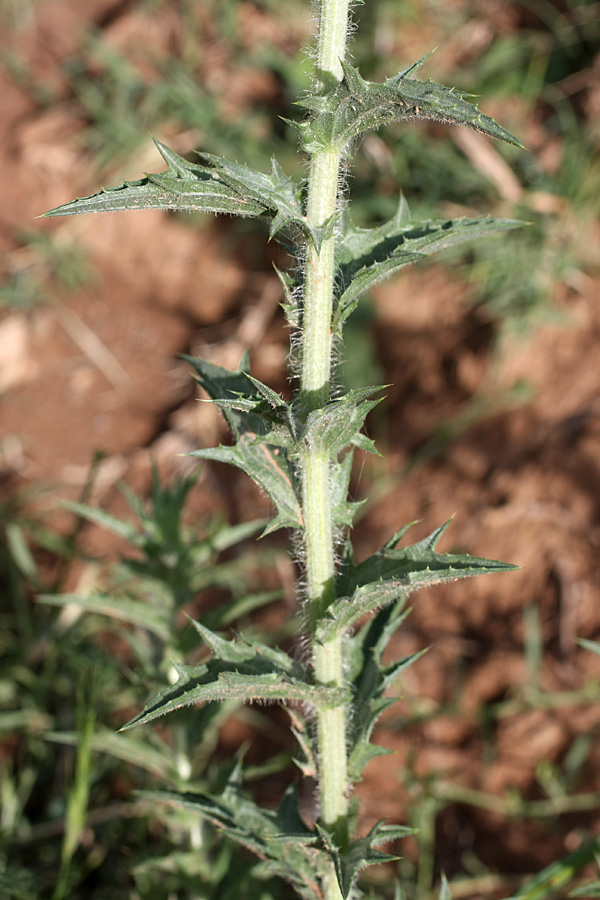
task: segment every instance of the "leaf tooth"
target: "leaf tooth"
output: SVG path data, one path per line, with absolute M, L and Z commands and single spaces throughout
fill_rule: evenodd
M 169 168 L 175 170 L 179 176 L 185 177 L 189 174 L 189 169 L 194 166 L 167 146 L 155 138 L 153 138 L 154 143 L 163 159 L 167 164 Z

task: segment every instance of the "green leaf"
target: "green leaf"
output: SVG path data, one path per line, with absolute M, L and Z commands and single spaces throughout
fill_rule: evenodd
M 191 622 L 214 655 L 207 663 L 195 667 L 172 662 L 179 677 L 176 683 L 167 687 L 138 714 L 123 727 L 121 731 L 146 723 L 186 705 L 216 701 L 235 700 L 239 702 L 268 701 L 293 701 L 318 706 L 327 706 L 344 701 L 344 690 L 314 686 L 307 668 L 284 652 L 254 641 L 241 638 L 234 641 L 225 640 L 197 622 Z
M 23 576 L 31 582 L 37 589 L 41 589 L 42 581 L 38 568 L 22 528 L 15 522 L 8 522 L 4 529 L 4 533 L 7 549 L 13 562 Z
M 87 595 L 72 594 L 52 595 L 40 595 L 37 599 L 46 605 L 57 606 L 77 605 L 83 610 L 103 615 L 116 620 L 126 622 L 145 629 L 153 634 L 163 642 L 168 642 L 171 636 L 171 623 L 168 610 L 154 607 L 147 602 L 123 597 L 92 593 Z
M 282 527 L 298 529 L 304 528 L 300 504 L 297 498 L 295 476 L 285 453 L 278 445 L 262 440 L 255 435 L 248 433 L 240 437 L 235 445 L 231 447 L 210 448 L 191 452 L 190 456 L 231 464 L 245 472 L 267 495 L 275 506 L 276 516 L 267 526 L 262 534 L 266 535 Z
M 312 450 L 318 451 L 325 450 L 333 460 L 351 444 L 375 452 L 373 443 L 359 433 L 369 411 L 380 403 L 382 399 L 372 400 L 367 399 L 375 393 L 383 390 L 384 386 L 374 386 L 350 391 L 341 397 L 330 402 L 326 406 L 311 413 L 308 418 L 301 439 L 307 443 Z
M 588 882 L 569 892 L 568 898 L 586 898 L 586 900 L 590 900 L 590 898 L 596 898 L 600 897 L 600 881 L 596 881 L 594 882 Z
M 260 659 L 260 665 L 271 664 L 276 670 L 301 680 L 309 680 L 308 669 L 302 664 L 288 655 L 285 651 L 272 647 L 260 642 L 241 636 L 234 640 L 228 640 L 221 637 L 194 619 L 190 619 L 191 623 L 210 650 L 215 658 L 224 662 L 235 663 L 245 663 Z
M 435 551 L 436 545 L 449 524 L 451 519 L 425 539 L 405 548 L 396 548 L 396 545 L 406 532 L 406 528 L 401 529 L 382 549 L 357 566 L 349 558 L 347 566 L 343 567 L 337 590 L 339 598 L 347 597 L 356 609 L 356 616 L 345 616 L 345 622 L 352 624 L 368 611 L 373 610 L 407 596 L 418 588 L 478 575 L 518 570 L 519 566 L 464 554 L 440 554 Z
M 378 386 L 349 392 L 310 414 L 301 433 L 298 437 L 293 408 L 276 393 L 241 369 L 236 373 L 226 373 L 225 379 L 211 367 L 210 378 L 206 378 L 202 361 L 195 360 L 195 368 L 203 373 L 198 379 L 214 398 L 214 402 L 221 408 L 237 438 L 236 445 L 229 447 L 209 448 L 194 452 L 190 455 L 232 464 L 246 472 L 276 504 L 277 516 L 264 533 L 283 526 L 297 528 L 303 527 L 299 490 L 290 460 L 298 451 L 301 443 L 306 443 L 313 450 L 325 449 L 334 461 L 343 450 L 353 445 L 375 453 L 373 442 L 360 433 L 366 414 L 381 401 L 367 399 L 382 388 Z M 347 495 L 352 459 L 346 455 L 344 463 L 332 467 L 332 504 L 335 524 L 350 525 L 358 504 L 348 502 Z M 249 388 L 255 392 L 242 396 L 237 390 L 235 398 L 231 396 L 239 385 L 238 374 L 243 371 Z
M 159 750 L 150 743 L 147 736 L 142 740 L 135 739 L 130 735 L 117 734 L 107 729 L 96 732 L 92 740 L 92 749 L 96 752 L 108 754 L 114 758 L 135 766 L 164 779 L 175 779 L 177 775 L 177 769 L 171 747 L 163 745 Z M 49 732 L 44 735 L 44 739 L 73 746 L 77 746 L 81 737 L 75 732 Z M 156 734 L 151 739 L 157 741 Z
M 540 872 L 507 900 L 544 900 L 557 894 L 564 895 L 564 888 L 584 866 L 596 859 L 600 849 L 600 838 L 597 837 L 552 863 Z
M 241 196 L 248 196 L 262 205 L 271 214 L 270 238 L 274 237 L 280 230 L 290 225 L 299 228 L 307 239 L 312 240 L 318 250 L 325 234 L 309 227 L 304 215 L 302 193 L 302 186 L 284 174 L 276 160 L 271 161 L 271 173 L 267 175 L 240 164 L 205 153 L 199 153 L 200 158 L 206 160 L 213 166 L 213 170 L 221 179 Z
M 577 643 L 584 648 L 600 656 L 600 643 L 582 638 L 577 639 Z
M 195 379 L 207 393 L 213 401 L 226 400 L 231 400 L 246 396 L 249 392 L 249 377 L 250 371 L 248 354 L 244 353 L 237 370 L 232 371 L 211 363 L 198 357 L 194 357 L 182 354 L 181 358 L 190 364 L 195 371 Z M 236 438 L 245 432 L 262 433 L 266 431 L 263 420 L 251 411 L 238 410 L 233 407 L 224 407 L 223 413 L 230 428 Z
M 325 644 L 351 630 L 365 616 L 376 613 L 356 634 L 346 638 L 344 649 L 346 670 L 353 683 L 352 713 L 348 731 L 350 779 L 359 781 L 370 758 L 388 752 L 370 743 L 373 728 L 378 718 L 395 700 L 384 695 L 396 678 L 422 654 L 417 653 L 384 666 L 382 662 L 383 653 L 391 637 L 406 616 L 405 603 L 410 593 L 422 586 L 493 572 L 514 570 L 518 567 L 485 559 L 463 555 L 437 553 L 435 548 L 448 523 L 425 539 L 407 548 L 396 548 L 410 526 L 401 528 L 381 550 L 359 565 L 354 565 L 350 544 L 346 550 L 336 587 L 337 596 L 316 627 L 316 640 Z
M 344 76 L 334 89 L 324 94 L 312 95 L 298 104 L 312 111 L 313 115 L 309 120 L 297 125 L 304 151 L 313 154 L 329 147 L 344 151 L 352 143 L 369 131 L 396 122 L 417 119 L 426 119 L 449 125 L 465 125 L 490 136 L 520 147 L 520 142 L 466 99 L 469 95 L 454 88 L 448 88 L 430 81 L 425 82 L 409 77 L 424 60 L 416 64 L 381 83 L 373 83 L 364 80 L 356 69 L 342 62 Z
M 582 885 L 574 890 L 569 892 L 569 897 L 582 897 L 587 898 L 596 897 L 600 897 L 600 881 L 588 881 L 587 883 Z
M 295 449 L 296 441 L 296 426 L 292 406 L 268 386 L 247 374 L 248 383 L 245 395 L 239 395 L 234 399 L 223 399 L 215 398 L 214 402 L 225 414 L 226 410 L 249 414 L 262 420 L 264 424 L 263 435 L 279 446 Z M 256 391 L 250 393 L 252 386 Z
M 291 432 L 294 427 L 290 407 L 274 392 L 250 377 L 248 359 L 246 354 L 236 371 L 232 372 L 198 358 L 183 356 L 194 367 L 198 381 L 215 403 L 219 405 L 233 433 L 236 443 L 229 447 L 208 448 L 191 452 L 192 456 L 231 464 L 241 469 L 268 495 L 276 508 L 276 516 L 266 528 L 264 535 L 282 527 L 302 528 L 303 524 L 296 477 L 285 447 L 291 443 Z
M 449 883 L 444 873 L 442 873 L 440 888 L 438 896 L 438 900 L 452 900 L 451 892 Z
M 285 227 L 295 227 L 318 248 L 331 229 L 314 229 L 308 225 L 303 212 L 302 186 L 285 175 L 277 162 L 273 160 L 270 175 L 210 154 L 198 153 L 199 157 L 207 162 L 208 166 L 191 163 L 155 139 L 156 145 L 168 167 L 165 172 L 147 175 L 143 178 L 125 182 L 117 187 L 104 188 L 95 194 L 69 202 L 43 214 L 48 217 L 98 212 L 139 209 L 155 209 L 235 215 L 242 217 L 259 217 L 265 215 L 271 219 L 270 232 L 271 239 Z
M 299 489 L 291 460 L 297 453 L 302 442 L 313 450 L 326 450 L 333 461 L 352 444 L 368 452 L 376 452 L 373 442 L 360 433 L 366 414 L 381 401 L 367 399 L 383 388 L 379 386 L 352 391 L 310 414 L 301 433 L 297 436 L 297 426 L 292 406 L 268 387 L 250 376 L 246 369 L 247 361 L 243 360 L 237 372 L 231 373 L 196 359 L 191 361 L 199 374 L 198 380 L 222 410 L 236 438 L 235 445 L 194 451 L 190 455 L 235 465 L 251 477 L 271 499 L 278 513 L 264 533 L 283 527 L 303 528 Z M 335 524 L 350 525 L 357 505 L 346 501 L 352 457 L 332 469 L 333 496 L 332 501 Z M 246 394 L 238 389 L 243 386 L 242 375 L 246 380 Z
M 210 536 L 209 540 L 211 548 L 217 552 L 221 552 L 243 542 L 248 538 L 254 535 L 264 527 L 265 523 L 264 519 L 258 519 L 239 523 L 235 525 L 222 525 Z
M 294 297 L 294 289 L 298 286 L 293 276 L 290 272 L 284 272 L 280 270 L 274 264 L 274 270 L 277 275 L 282 287 L 284 295 L 284 300 L 281 304 L 288 322 L 293 328 L 300 328 L 300 321 L 299 306 L 296 295 Z M 293 248 L 288 251 L 293 255 Z
M 342 286 L 334 317 L 334 330 L 340 334 L 343 323 L 355 308 L 361 295 L 380 281 L 390 276 L 405 266 L 440 251 L 474 239 L 509 230 L 521 226 L 522 222 L 489 217 L 477 219 L 462 218 L 453 220 L 429 220 L 412 223 L 407 205 L 401 196 L 396 214 L 388 221 L 377 227 L 365 229 L 355 227 L 348 215 L 344 216 L 342 227 L 344 236 L 337 249 L 338 283 Z
M 140 548 L 143 543 L 143 538 L 138 529 L 133 523 L 123 520 L 100 509 L 76 502 L 64 499 L 60 501 L 62 507 L 87 520 L 94 523 L 118 536 L 134 546 Z
M 350 843 L 347 849 L 342 852 L 337 849 L 331 836 L 322 827 L 317 826 L 324 843 L 334 862 L 338 883 L 344 900 L 350 897 L 355 880 L 359 870 L 368 866 L 388 862 L 395 862 L 399 857 L 375 849 L 376 845 L 407 837 L 415 833 L 413 829 L 403 826 L 387 825 L 380 821 L 371 830 L 367 835 Z
M 294 762 L 302 773 L 305 778 L 317 778 L 317 767 L 313 737 L 307 719 L 299 712 L 297 708 L 285 707 L 290 720 L 290 729 L 296 740 L 300 753 L 300 758 L 294 758 Z
M 236 771 L 222 796 L 214 797 L 203 794 L 155 792 L 143 794 L 151 799 L 185 808 L 197 813 L 237 843 L 253 851 L 263 862 L 262 866 L 269 874 L 276 875 L 291 883 L 305 900 L 322 900 L 320 881 L 328 866 L 328 856 L 320 846 L 318 835 L 307 828 L 299 814 L 296 792 L 293 787 L 288 789 L 278 809 L 274 811 L 261 809 L 242 793 L 239 776 Z
M 220 177 L 214 169 L 190 163 L 156 140 L 156 145 L 168 166 L 168 171 L 157 174 L 148 174 L 144 178 L 126 182 L 116 187 L 106 188 L 95 194 L 69 202 L 45 213 L 46 217 L 99 212 L 139 209 L 162 209 L 236 215 L 243 217 L 259 217 L 267 210 L 266 206 L 251 196 L 241 194 Z
M 331 468 L 331 507 L 332 521 L 335 526 L 348 528 L 352 526 L 354 516 L 365 501 L 352 502 L 348 499 L 350 480 L 352 472 L 353 451 L 349 451 L 340 462 L 333 464 Z
M 372 758 L 392 752 L 370 742 L 372 731 L 378 719 L 384 711 L 396 702 L 395 698 L 386 698 L 384 694 L 401 672 L 405 670 L 422 655 L 421 651 L 384 666 L 382 662 L 382 657 L 391 637 L 404 621 L 409 612 L 402 601 L 395 605 L 382 609 L 358 633 L 348 640 L 345 649 L 345 660 L 353 685 L 352 717 L 348 729 L 349 761 L 349 777 L 354 781 L 361 780 L 365 767 Z
M 164 690 L 139 713 L 124 726 L 121 731 L 143 724 L 188 705 L 207 702 L 233 700 L 242 703 L 261 701 L 298 702 L 318 706 L 331 706 L 344 701 L 343 691 L 314 686 L 309 683 L 290 678 L 277 671 L 264 672 L 256 671 L 256 666 L 251 663 L 237 666 L 211 661 L 208 665 L 191 667 L 172 662 L 179 676 L 177 682 Z

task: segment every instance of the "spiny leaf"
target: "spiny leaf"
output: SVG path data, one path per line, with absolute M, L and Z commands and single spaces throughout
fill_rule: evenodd
M 274 237 L 282 228 L 292 225 L 300 229 L 306 238 L 312 241 L 319 250 L 324 236 L 323 228 L 318 230 L 309 227 L 303 212 L 302 187 L 284 174 L 276 160 L 272 160 L 272 166 L 270 175 L 259 172 L 248 167 L 210 154 L 199 153 L 200 158 L 206 160 L 214 167 L 213 171 L 227 184 L 241 196 L 249 196 L 268 210 L 272 217 L 270 229 L 270 238 Z
M 297 425 L 292 407 L 271 389 L 247 375 L 248 383 L 256 389 L 253 394 L 233 398 L 231 384 L 237 384 L 237 373 L 227 373 L 226 378 L 218 377 L 218 386 L 203 375 L 199 380 L 215 398 L 214 402 L 222 409 L 237 437 L 237 443 L 231 447 L 212 448 L 195 451 L 191 455 L 233 464 L 247 473 L 265 492 L 275 504 L 277 515 L 265 533 L 281 527 L 303 528 L 298 486 L 290 460 L 298 451 L 302 443 L 308 444 L 311 450 L 326 450 L 333 461 L 344 450 L 353 445 L 370 452 L 376 452 L 372 441 L 360 433 L 366 415 L 380 401 L 367 399 L 383 388 L 378 386 L 352 391 L 311 413 L 301 433 L 296 437 Z M 346 500 L 352 458 L 332 469 L 333 495 L 332 499 L 334 522 L 341 525 L 350 525 L 356 506 Z M 202 371 L 203 362 L 195 360 L 196 369 Z M 230 397 L 224 398 L 217 396 L 226 392 Z
M 508 132 L 466 99 L 469 95 L 454 88 L 448 88 L 430 81 L 424 82 L 410 77 L 417 66 L 412 66 L 381 84 L 365 81 L 356 69 L 342 62 L 344 77 L 335 88 L 327 93 L 309 96 L 299 104 L 313 112 L 309 120 L 297 125 L 304 150 L 312 154 L 328 148 L 335 148 L 342 151 L 368 131 L 396 122 L 413 119 L 428 119 L 445 124 L 466 125 L 476 130 L 520 147 L 520 143 Z
M 180 794 L 164 792 L 148 792 L 143 795 L 151 799 L 186 808 L 206 819 L 237 843 L 251 850 L 263 861 L 263 867 L 271 874 L 279 876 L 291 883 L 305 900 L 323 900 L 320 884 L 321 877 L 327 870 L 328 856 L 319 846 L 318 835 L 308 829 L 299 815 L 296 792 L 293 787 L 288 789 L 278 810 L 274 811 L 262 809 L 243 794 L 238 780 L 233 778 L 221 796 L 214 797 L 203 794 Z
M 261 665 L 270 664 L 276 669 L 298 679 L 308 681 L 308 671 L 305 666 L 291 657 L 284 651 L 246 637 L 242 635 L 232 641 L 221 637 L 198 621 L 190 619 L 191 624 L 211 651 L 215 659 L 230 663 L 246 663 L 255 660 L 260 660 Z
M 287 706 L 286 711 L 290 719 L 290 726 L 302 755 L 301 759 L 294 758 L 294 762 L 306 778 L 316 778 L 317 774 L 317 769 L 313 739 L 306 719 L 297 709 Z
M 339 584 L 338 596 L 360 597 L 362 612 L 369 603 L 373 610 L 421 587 L 478 575 L 517 570 L 519 566 L 464 554 L 440 554 L 435 551 L 437 543 L 449 524 L 450 520 L 423 540 L 404 548 L 395 548 L 393 543 L 397 541 L 398 534 L 379 551 L 357 566 L 351 560 L 342 573 Z M 403 536 L 405 528 L 399 534 Z M 365 605 L 365 595 L 368 601 Z
M 354 591 L 351 597 L 341 597 L 333 601 L 318 624 L 316 631 L 316 641 L 324 644 L 349 630 L 363 617 L 383 605 L 389 605 L 382 598 L 383 589 L 379 583 L 360 586 Z M 396 585 L 392 587 L 388 586 L 386 597 L 390 596 L 389 602 L 404 600 L 410 595 L 411 588 L 401 589 Z
M 368 400 L 373 394 L 383 390 L 385 386 L 372 386 L 362 389 L 349 391 L 345 395 L 330 402 L 326 406 L 311 413 L 300 438 L 308 444 L 312 450 L 326 450 L 334 460 L 339 453 L 352 444 L 374 452 L 374 445 L 359 432 L 369 411 L 382 400 Z
M 178 681 L 164 690 L 137 715 L 130 720 L 121 730 L 144 724 L 187 705 L 217 701 L 234 700 L 241 703 L 260 701 L 298 702 L 326 707 L 343 701 L 343 691 L 314 686 L 273 671 L 263 673 L 257 672 L 252 664 L 234 665 L 212 661 L 204 666 L 189 667 L 174 663 L 179 677 Z
M 396 702 L 394 698 L 385 698 L 384 693 L 397 677 L 422 655 L 422 651 L 403 658 L 386 666 L 382 665 L 382 657 L 391 637 L 400 626 L 408 614 L 403 602 L 381 609 L 362 630 L 346 642 L 344 655 L 353 683 L 352 718 L 348 729 L 349 755 L 349 777 L 354 781 L 359 781 L 368 762 L 374 757 L 391 752 L 370 742 L 371 735 L 375 724 L 384 711 Z
M 378 720 L 383 713 L 397 702 L 397 698 L 382 696 L 388 687 L 394 682 L 400 673 L 408 668 L 420 658 L 427 650 L 422 650 L 399 660 L 389 666 L 376 671 L 374 663 L 365 658 L 365 669 L 358 683 L 353 706 L 354 719 L 349 734 L 349 745 L 351 749 L 349 754 L 348 765 L 349 779 L 354 782 L 360 781 L 367 765 L 373 758 L 394 752 L 371 742 L 371 735 Z
M 282 527 L 303 528 L 302 517 L 294 471 L 285 448 L 290 442 L 290 433 L 294 427 L 291 409 L 277 394 L 249 376 L 248 358 L 245 354 L 238 369 L 233 372 L 195 357 L 183 356 L 195 369 L 198 381 L 216 404 L 220 406 L 236 440 L 234 446 L 202 449 L 192 452 L 192 456 L 231 464 L 248 474 L 270 498 L 276 508 L 276 516 L 265 529 L 264 535 Z
M 294 448 L 297 440 L 297 430 L 292 405 L 269 387 L 247 373 L 248 384 L 246 393 L 231 399 L 217 399 L 213 401 L 222 411 L 229 410 L 234 410 L 259 417 L 263 422 L 265 427 L 263 431 L 264 436 L 269 438 L 269 442 L 276 442 L 278 446 Z
M 356 693 L 360 679 L 363 678 L 366 664 L 372 661 L 380 670 L 382 656 L 392 636 L 403 623 L 412 609 L 407 607 L 403 599 L 395 604 L 381 609 L 353 634 L 345 637 L 344 644 L 344 663 L 348 673 L 348 677 L 354 685 L 354 692 Z
M 245 472 L 267 495 L 275 506 L 276 516 L 266 527 L 263 533 L 265 535 L 284 527 L 299 529 L 303 528 L 302 512 L 298 498 L 293 470 L 284 451 L 276 444 L 261 440 L 259 436 L 248 433 L 239 438 L 236 444 L 230 447 L 223 446 L 193 451 L 190 456 L 231 464 Z
M 278 277 L 284 293 L 284 301 L 280 304 L 291 327 L 300 328 L 299 305 L 293 291 L 298 286 L 291 273 L 282 271 L 275 266 L 273 267 Z
M 106 188 L 95 194 L 72 201 L 47 212 L 44 216 L 62 216 L 86 213 L 138 209 L 163 209 L 237 215 L 243 217 L 258 217 L 264 214 L 268 207 L 251 196 L 241 194 L 226 182 L 211 168 L 190 163 L 159 142 L 154 141 L 169 168 L 163 173 L 147 175 L 141 179 L 126 182 L 116 187 Z
M 346 638 L 344 653 L 347 670 L 353 682 L 352 717 L 349 728 L 349 772 L 352 780 L 360 780 L 364 768 L 371 758 L 387 751 L 370 744 L 370 737 L 377 718 L 395 701 L 383 695 L 399 674 L 419 657 L 419 652 L 384 666 L 381 659 L 386 646 L 407 613 L 404 607 L 407 598 L 412 591 L 426 585 L 494 572 L 514 570 L 518 567 L 481 558 L 462 555 L 437 553 L 435 548 L 449 522 L 422 540 L 404 549 L 396 546 L 406 533 L 408 526 L 403 527 L 380 550 L 360 565 L 353 564 L 351 547 L 348 543 L 337 584 L 338 598 L 331 605 L 317 627 L 316 639 L 324 644 L 355 626 L 365 615 L 375 612 L 375 616 L 353 636 Z
M 265 215 L 271 219 L 270 232 L 271 238 L 287 226 L 295 227 L 319 249 L 325 235 L 331 232 L 331 227 L 316 229 L 310 227 L 303 214 L 302 187 L 284 174 L 278 163 L 273 159 L 270 175 L 210 154 L 198 153 L 200 157 L 208 162 L 208 166 L 191 163 L 155 139 L 156 145 L 168 167 L 165 172 L 146 175 L 140 179 L 125 182 L 119 186 L 107 188 L 87 197 L 75 199 L 43 214 L 48 217 L 97 212 L 139 209 L 155 209 L 235 215 L 242 217 L 259 217 Z
M 348 499 L 349 488 L 352 471 L 353 452 L 349 451 L 340 462 L 333 464 L 331 470 L 331 507 L 332 521 L 335 526 L 351 528 L 356 511 L 363 505 L 364 501 L 353 502 Z
M 268 701 L 297 701 L 315 706 L 327 706 L 344 700 L 344 690 L 314 686 L 307 668 L 281 650 L 272 648 L 262 643 L 241 638 L 229 641 L 220 637 L 201 624 L 192 620 L 194 626 L 214 655 L 208 662 L 197 666 L 187 666 L 177 662 L 173 663 L 178 675 L 177 682 L 167 687 L 137 715 L 120 730 L 125 730 L 137 725 L 146 723 L 186 705 L 234 699 L 239 702 Z
M 194 368 L 196 379 L 212 400 L 231 400 L 245 395 L 248 391 L 250 369 L 248 353 L 244 353 L 237 370 L 232 371 L 199 358 L 182 354 L 182 358 Z M 225 407 L 223 411 L 226 421 L 236 438 L 248 431 L 259 434 L 267 431 L 261 418 L 250 412 Z
M 375 849 L 377 845 L 406 837 L 414 834 L 414 829 L 402 826 L 387 825 L 380 821 L 371 830 L 367 835 L 350 843 L 347 849 L 343 851 L 338 850 L 332 838 L 324 828 L 317 826 L 326 847 L 334 862 L 336 874 L 342 897 L 346 900 L 351 894 L 354 883 L 359 870 L 368 866 L 388 862 L 395 862 L 398 857 Z
M 337 249 L 338 284 L 342 287 L 334 317 L 334 330 L 340 332 L 344 322 L 355 308 L 361 295 L 380 281 L 410 264 L 434 253 L 476 238 L 482 237 L 519 227 L 523 222 L 488 217 L 479 219 L 429 220 L 412 223 L 406 202 L 401 197 L 396 214 L 387 222 L 377 227 L 365 229 L 356 227 L 345 214 L 342 225 L 344 236 Z

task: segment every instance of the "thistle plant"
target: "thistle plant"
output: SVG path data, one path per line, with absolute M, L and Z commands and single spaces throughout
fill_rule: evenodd
M 418 655 L 383 664 L 384 650 L 407 614 L 407 597 L 421 587 L 514 568 L 507 564 L 467 555 L 438 553 L 436 547 L 446 525 L 414 544 L 400 547 L 409 526 L 401 527 L 379 551 L 357 564 L 349 535 L 358 504 L 348 498 L 354 450 L 377 452 L 362 430 L 367 415 L 381 400 L 382 385 L 342 392 L 335 381 L 335 362 L 343 345 L 344 325 L 366 291 L 404 267 L 449 246 L 515 227 L 517 222 L 492 218 L 414 221 L 402 196 L 392 219 L 374 227 L 358 228 L 350 217 L 344 175 L 353 151 L 366 133 L 387 124 L 421 119 L 464 126 L 519 146 L 510 134 L 471 104 L 463 92 L 415 77 L 425 57 L 382 83 L 367 82 L 347 60 L 349 0 L 320 0 L 314 72 L 310 91 L 298 102 L 306 117 L 292 123 L 309 166 L 306 181 L 294 182 L 273 160 L 268 174 L 204 152 L 191 162 L 156 141 L 168 169 L 72 202 L 46 213 L 53 216 L 146 208 L 211 212 L 267 220 L 270 238 L 282 242 L 294 260 L 288 272 L 278 272 L 283 290 L 283 306 L 292 331 L 290 374 L 294 390 L 290 402 L 252 376 L 246 356 L 234 372 L 197 358 L 187 358 L 200 385 L 222 412 L 234 437 L 231 445 L 195 451 L 195 457 L 229 463 L 245 472 L 272 501 L 275 513 L 264 533 L 288 528 L 301 570 L 299 582 L 305 632 L 295 644 L 310 647 L 310 655 L 290 653 L 241 634 L 230 640 L 198 620 L 191 623 L 212 655 L 202 665 L 189 666 L 174 660 L 178 680 L 153 699 L 125 728 L 148 722 L 185 705 L 227 701 L 278 702 L 286 707 L 298 745 L 298 765 L 303 776 L 316 779 L 316 822 L 305 822 L 299 812 L 296 786 L 289 787 L 277 811 L 263 810 L 244 794 L 241 761 L 222 795 L 162 793 L 160 799 L 189 808 L 256 853 L 269 871 L 289 881 L 306 900 L 334 900 L 360 896 L 356 875 L 365 866 L 396 858 L 377 848 L 409 833 L 404 827 L 379 823 L 367 834 L 357 834 L 358 812 L 350 795 L 369 762 L 387 751 L 370 740 L 378 718 L 394 701 L 386 692 Z

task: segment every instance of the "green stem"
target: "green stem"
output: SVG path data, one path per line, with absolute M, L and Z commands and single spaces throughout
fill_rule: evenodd
M 341 81 L 343 76 L 341 61 L 345 59 L 346 51 L 349 10 L 349 0 L 321 0 L 319 19 L 319 30 L 316 69 L 316 90 L 333 88 L 337 82 Z
M 306 258 L 300 397 L 304 417 L 324 406 L 329 401 L 332 360 L 332 312 L 335 266 L 335 239 L 333 235 L 323 241 L 319 251 L 309 244 Z M 301 457 L 306 573 L 308 606 L 312 632 L 335 596 L 335 559 L 331 504 L 331 456 L 326 450 L 307 445 Z M 347 710 L 345 704 L 317 711 L 318 773 L 321 824 L 332 834 L 338 845 L 345 846 L 348 840 L 348 790 L 346 734 Z M 348 19 L 348 0 L 321 0 L 317 63 L 316 90 L 330 90 L 342 77 L 340 59 L 344 59 Z M 325 148 L 311 157 L 306 217 L 310 226 L 321 227 L 336 214 L 341 154 L 337 149 Z M 336 639 L 324 645 L 313 641 L 313 663 L 315 682 L 340 688 L 344 682 L 341 639 Z M 338 900 L 340 893 L 335 876 L 332 871 L 324 884 L 326 900 Z
M 319 252 L 312 244 L 307 247 L 303 320 L 303 343 L 301 385 L 302 402 L 306 413 L 317 409 L 326 403 L 329 398 L 331 372 L 332 340 L 331 332 L 334 271 L 335 237 L 331 236 L 323 241 Z M 307 220 L 310 225 L 320 227 L 336 213 L 340 156 L 339 152 L 324 150 L 313 156 L 310 168 L 307 207 Z

